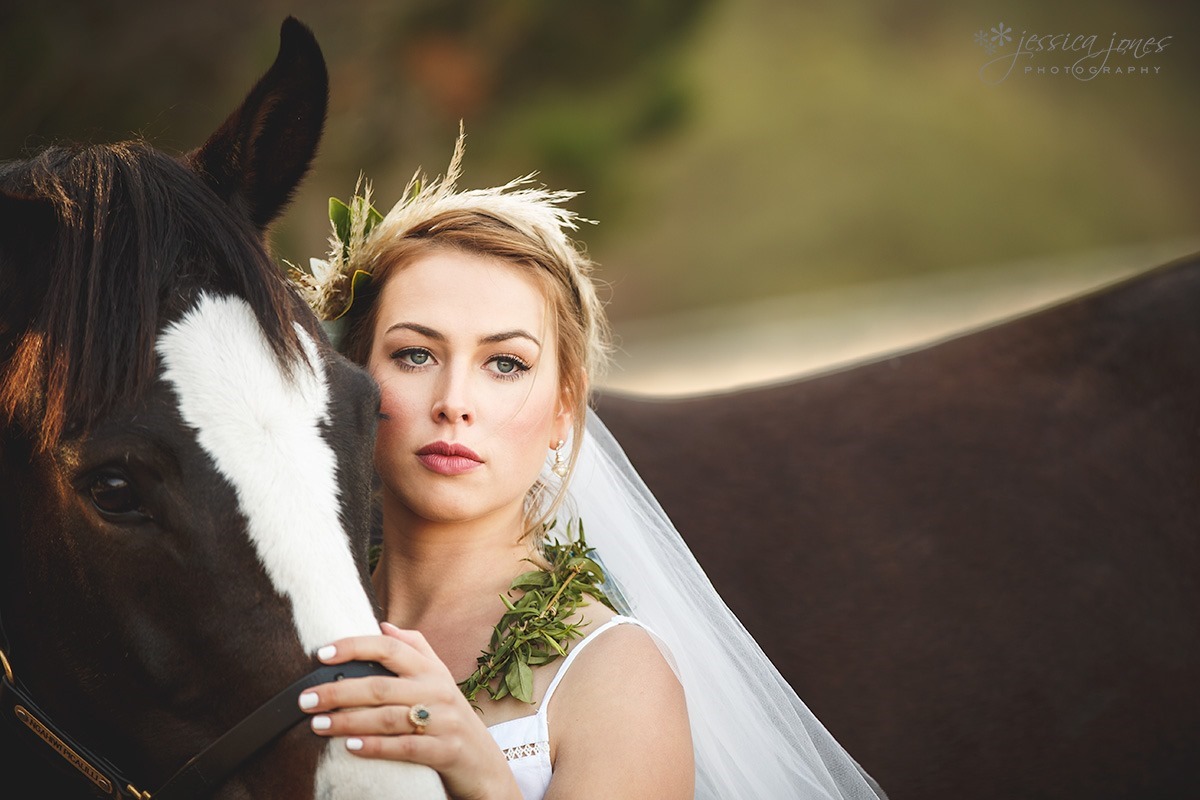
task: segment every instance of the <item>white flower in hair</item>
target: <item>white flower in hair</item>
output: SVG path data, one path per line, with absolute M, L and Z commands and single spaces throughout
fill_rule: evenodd
M 554 191 L 532 185 L 537 173 L 531 173 L 498 187 L 458 191 L 457 187 L 466 143 L 462 124 L 446 174 L 430 182 L 419 169 L 409 181 L 401 199 L 384 215 L 371 206 L 371 184 L 360 177 L 350 204 L 330 198 L 330 217 L 333 230 L 327 260 L 311 259 L 308 272 L 289 265 L 289 277 L 322 321 L 333 321 L 344 315 L 353 302 L 355 290 L 369 280 L 378 258 L 395 242 L 447 211 L 471 211 L 491 216 L 544 243 L 563 261 L 583 266 L 583 261 L 566 231 L 578 230 L 580 222 L 592 223 L 562 205 L 581 193 L 564 190 Z

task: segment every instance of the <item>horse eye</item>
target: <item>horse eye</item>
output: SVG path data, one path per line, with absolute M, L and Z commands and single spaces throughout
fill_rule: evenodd
M 96 475 L 89 487 L 89 493 L 93 504 L 102 514 L 122 516 L 142 512 L 141 500 L 128 478 L 120 473 L 110 472 Z

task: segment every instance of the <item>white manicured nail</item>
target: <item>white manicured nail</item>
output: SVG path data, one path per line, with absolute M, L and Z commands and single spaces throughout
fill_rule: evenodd
M 361 750 L 363 746 L 362 740 L 358 738 L 348 738 L 346 741 L 346 747 L 348 750 L 355 751 Z
M 318 696 L 314 693 L 310 692 L 304 692 L 299 697 L 299 706 L 303 709 L 310 709 L 316 706 L 319 700 Z
M 327 645 L 318 649 L 317 654 L 318 659 L 325 661 L 335 657 L 336 653 L 336 648 L 332 645 Z
M 327 716 L 321 715 L 322 716 L 317 716 L 312 719 L 311 724 L 312 729 L 320 731 L 327 730 L 331 727 L 331 718 Z

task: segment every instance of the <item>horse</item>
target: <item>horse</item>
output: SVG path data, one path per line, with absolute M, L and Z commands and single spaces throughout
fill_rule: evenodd
M 754 387 L 667 399 L 601 391 L 594 405 L 727 602 L 815 714 L 894 800 L 1183 798 L 1196 796 L 1194 769 L 1200 746 L 1200 366 L 1200 255 L 1192 255 L 1043 309 L 931 344 L 842 368 Z
M 315 649 L 336 638 L 379 631 L 366 567 L 373 443 L 379 397 L 371 377 L 334 352 L 320 326 L 269 256 L 266 234 L 311 166 L 325 123 L 329 83 L 321 51 L 309 28 L 290 17 L 282 23 L 277 59 L 203 145 L 177 156 L 142 141 L 55 145 L 0 166 L 0 581 L 0 754 L 6 786 L 36 787 L 40 796 L 134 798 L 361 798 L 379 800 L 446 797 L 437 774 L 427 767 L 357 758 L 302 726 L 296 697 L 309 684 L 378 672 L 378 664 L 316 669 Z

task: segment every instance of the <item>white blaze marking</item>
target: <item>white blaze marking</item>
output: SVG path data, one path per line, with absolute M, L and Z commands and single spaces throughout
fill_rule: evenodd
M 235 491 L 258 556 L 275 588 L 291 601 L 299 641 L 308 652 L 341 637 L 380 633 L 368 598 L 359 581 L 339 515 L 336 456 L 320 435 L 320 424 L 328 422 L 328 385 L 314 342 L 303 330 L 298 331 L 316 372 L 300 364 L 291 378 L 281 371 L 249 306 L 241 298 L 201 296 L 195 307 L 163 332 L 156 344 L 165 376 L 178 396 L 180 414 Z M 439 775 L 430 768 L 410 763 L 357 758 L 346 751 L 343 738 L 331 739 L 320 760 L 314 786 L 317 800 L 444 800 L 446 796 Z
M 196 431 L 198 441 L 234 489 L 257 554 L 276 590 L 291 601 L 298 635 L 307 652 L 343 636 L 379 633 L 370 602 L 362 589 L 339 515 L 336 456 L 320 434 L 320 425 L 329 421 L 326 377 L 314 343 L 303 330 L 299 333 L 316 372 L 300 364 L 292 377 L 282 372 L 248 304 L 239 298 L 202 295 L 193 309 L 163 331 L 157 343 L 164 378 L 174 387 L 183 420 Z

